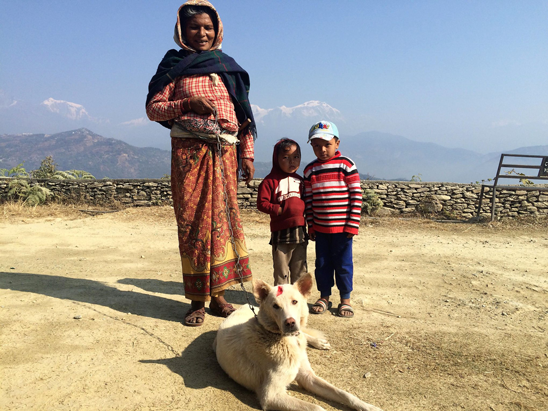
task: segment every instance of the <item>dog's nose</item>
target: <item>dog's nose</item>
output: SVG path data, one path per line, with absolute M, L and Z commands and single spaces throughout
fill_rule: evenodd
M 293 318 L 289 318 L 285 320 L 285 327 L 289 329 L 293 329 L 295 327 L 296 323 L 295 319 Z

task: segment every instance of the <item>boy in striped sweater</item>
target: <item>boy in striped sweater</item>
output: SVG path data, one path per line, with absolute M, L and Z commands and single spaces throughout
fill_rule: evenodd
M 320 297 L 311 308 L 312 314 L 322 314 L 331 308 L 332 304 L 329 300 L 335 281 L 340 293 L 341 302 L 337 310 L 337 315 L 348 319 L 355 315 L 350 303 L 350 296 L 353 286 L 352 240 L 358 233 L 361 212 L 362 196 L 359 174 L 355 164 L 350 158 L 343 156 L 338 150 L 340 142 L 338 130 L 335 124 L 327 121 L 322 121 L 311 126 L 308 141 L 311 145 L 317 158 L 304 168 L 305 210 L 310 239 L 316 243 L 316 264 L 315 275 Z

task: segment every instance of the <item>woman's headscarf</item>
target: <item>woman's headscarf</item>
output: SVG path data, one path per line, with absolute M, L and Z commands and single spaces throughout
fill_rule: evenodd
M 217 50 L 222 48 L 223 32 L 223 25 L 219 15 L 213 5 L 209 2 L 205 0 L 188 0 L 178 9 L 177 16 L 177 20 L 174 31 L 174 40 L 178 46 L 185 50 L 192 52 L 196 52 L 197 51 L 190 47 L 184 42 L 184 35 L 185 29 L 182 25 L 181 16 L 181 12 L 184 7 L 193 6 L 199 6 L 206 7 L 212 10 L 213 14 L 218 19 L 214 23 L 216 27 L 216 37 L 210 51 Z
M 234 59 L 221 51 L 223 35 L 223 26 L 217 12 L 211 3 L 205 0 L 188 0 L 179 8 L 175 30 L 175 42 L 183 48 L 179 50 L 169 50 L 160 63 L 156 73 L 149 83 L 148 92 L 145 105 L 148 105 L 154 95 L 162 90 L 170 83 L 180 76 L 216 73 L 220 76 L 234 104 L 236 115 L 240 124 L 245 123 L 247 119 L 252 120 L 247 127 L 255 139 L 257 132 L 251 105 L 248 98 L 250 83 L 248 73 L 238 65 Z M 180 12 L 182 8 L 188 6 L 204 6 L 210 8 L 217 17 L 217 31 L 213 46 L 210 50 L 198 52 L 184 44 L 180 19 Z M 171 128 L 171 124 L 167 121 L 157 121 L 166 128 Z

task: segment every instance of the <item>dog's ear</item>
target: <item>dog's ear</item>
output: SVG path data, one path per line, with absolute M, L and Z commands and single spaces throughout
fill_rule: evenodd
M 253 283 L 253 291 L 255 298 L 257 301 L 259 303 L 265 299 L 269 293 L 271 288 L 268 284 L 261 280 L 254 280 Z
M 313 284 L 313 282 L 312 277 L 310 273 L 305 273 L 307 274 L 302 275 L 296 283 L 296 285 L 299 291 L 304 297 L 308 297 L 310 295 Z

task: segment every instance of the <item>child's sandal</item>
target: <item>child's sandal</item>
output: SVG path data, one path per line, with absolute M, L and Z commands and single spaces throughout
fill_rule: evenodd
M 352 318 L 354 315 L 354 311 L 352 307 L 348 304 L 341 304 L 343 303 L 339 304 L 337 310 L 337 314 L 339 317 L 346 318 Z
M 315 314 L 322 314 L 324 313 L 332 307 L 332 302 L 325 299 L 326 298 L 321 298 L 316 301 L 316 303 L 310 308 L 310 313 Z M 319 307 L 319 309 L 314 311 L 314 307 Z

